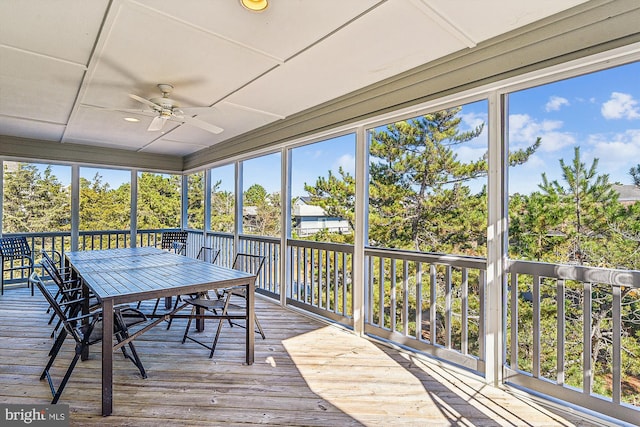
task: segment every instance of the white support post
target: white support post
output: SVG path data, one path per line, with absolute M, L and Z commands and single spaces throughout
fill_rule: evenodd
M 204 218 L 203 225 L 203 246 L 211 246 L 208 242 L 208 233 L 211 229 L 211 210 L 212 182 L 211 169 L 207 168 L 204 172 Z
M 354 243 L 353 266 L 352 288 L 353 296 L 353 312 L 354 332 L 359 335 L 364 335 L 365 315 L 365 310 L 366 306 L 365 297 L 366 294 L 365 289 L 366 284 L 365 269 L 365 246 L 368 239 L 368 200 L 369 164 L 367 132 L 363 127 L 358 127 L 356 134 L 356 162 L 355 179 L 356 183 L 355 210 L 355 230 Z
M 508 160 L 506 107 L 506 95 L 501 95 L 496 92 L 492 92 L 489 97 L 489 105 L 488 190 L 488 224 L 487 247 L 487 277 L 485 299 L 484 355 L 485 363 L 485 379 L 487 383 L 498 386 L 502 383 L 505 353 L 504 317 L 506 312 L 504 298 L 504 290 L 506 281 L 508 208 L 507 175 Z
M 80 178 L 79 165 L 75 164 L 71 167 L 71 251 L 77 251 L 79 247 L 79 225 L 80 217 L 79 213 L 80 209 Z
M 235 163 L 235 207 L 234 230 L 234 252 L 239 253 L 239 235 L 242 234 L 243 220 L 243 196 L 242 192 L 243 188 L 243 164 L 240 160 Z
M 181 196 L 181 215 L 180 228 L 184 230 L 188 228 L 188 175 L 182 175 Z
M 287 243 L 291 236 L 291 166 L 291 150 L 283 148 L 281 152 L 281 204 L 282 208 L 281 219 L 281 233 L 279 257 L 280 257 L 279 272 L 280 284 L 279 282 L 280 302 L 282 306 L 286 306 L 286 296 L 289 283 L 287 274 L 289 270 L 288 266 L 290 262 L 288 255 L 288 250 Z
M 137 169 L 131 169 L 131 176 L 130 195 L 131 199 L 130 208 L 130 247 L 134 248 L 137 247 L 137 214 L 138 210 L 137 206 L 138 192 L 138 173 Z

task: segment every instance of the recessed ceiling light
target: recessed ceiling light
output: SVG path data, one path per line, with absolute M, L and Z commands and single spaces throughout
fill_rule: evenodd
M 268 0 L 240 0 L 242 6 L 251 11 L 258 12 L 264 11 L 268 6 Z
M 132 117 L 125 117 L 124 120 L 128 122 L 139 122 L 139 119 Z

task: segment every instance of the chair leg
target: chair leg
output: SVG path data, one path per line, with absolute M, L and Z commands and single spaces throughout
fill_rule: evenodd
M 127 344 L 130 350 L 131 356 L 126 350 L 125 346 L 121 347 L 121 350 L 125 358 L 129 359 L 139 370 L 142 378 L 147 378 L 147 375 L 141 360 L 140 359 L 134 345 L 132 341 Z M 118 342 L 124 341 L 124 339 L 128 338 L 128 334 L 118 333 L 116 335 Z
M 178 304 L 182 301 L 181 297 L 178 295 L 176 298 L 176 300 L 173 309 L 172 308 L 172 313 L 175 313 L 178 308 Z M 172 324 L 173 318 L 174 317 L 170 317 L 168 321 L 167 320 L 168 324 L 166 329 L 169 330 Z
M 209 358 L 212 358 L 219 338 L 224 322 L 224 319 L 220 319 L 218 325 L 213 343 L 212 344 L 210 353 Z
M 76 365 L 82 353 L 83 346 L 76 346 L 76 352 L 72 361 L 70 365 L 56 392 L 53 397 L 52 404 L 56 404 L 58 401 L 70 377 L 72 372 Z
M 264 332 L 257 317 L 254 312 L 254 318 L 257 329 L 257 330 L 260 334 L 263 340 L 266 339 Z
M 66 330 L 63 330 L 58 336 L 55 341 L 49 353 L 50 358 L 39 379 L 42 380 L 47 376 L 49 370 L 53 364 L 56 357 L 67 335 Z
M 254 317 L 256 328 L 255 332 L 260 334 L 263 340 L 267 338 L 266 337 L 259 321 L 258 317 L 254 313 Z M 229 318 L 229 323 L 232 328 L 234 326 L 245 327 L 244 325 L 234 322 L 230 319 Z
M 134 342 L 131 342 L 128 344 L 133 357 L 133 361 L 134 363 L 138 368 L 142 377 L 146 379 L 147 375 L 141 360 L 140 359 L 133 343 Z
M 184 344 L 188 336 L 188 332 L 193 318 L 195 315 L 196 309 L 195 305 L 192 309 L 190 316 L 189 315 L 187 326 L 186 326 L 182 341 L 182 344 Z
M 224 319 L 220 319 L 218 324 L 218 328 L 217 328 L 215 337 L 211 347 L 210 352 L 209 358 L 212 358 L 219 339 L 220 334 L 224 323 Z M 231 297 L 232 293 L 228 293 L 221 315 L 224 316 L 228 314 L 228 308 L 230 304 Z

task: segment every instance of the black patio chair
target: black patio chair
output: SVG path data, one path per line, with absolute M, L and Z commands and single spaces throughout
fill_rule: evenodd
M 66 310 L 63 305 L 55 299 L 37 273 L 33 273 L 28 280 L 38 288 L 57 315 L 62 321 L 63 327 L 59 332 L 49 353 L 49 360 L 41 375 L 39 380 L 47 379 L 53 396 L 51 403 L 56 405 L 77 363 L 85 349 L 94 344 L 101 342 L 103 337 L 102 318 L 102 310 L 97 310 L 85 315 L 68 316 L 68 313 L 77 313 L 77 310 Z M 121 342 L 129 337 L 128 328 L 146 321 L 146 316 L 139 311 L 130 307 L 114 307 L 114 328 L 113 333 L 117 341 Z M 56 390 L 50 371 L 53 364 L 65 340 L 70 335 L 76 343 L 74 356 L 64 376 Z M 145 370 L 134 346 L 132 341 L 128 343 L 130 354 L 123 345 L 121 349 L 125 357 L 135 364 L 143 378 L 147 377 Z M 82 304 L 81 300 L 67 302 L 66 304 Z
M 61 266 L 62 255 L 57 251 L 50 251 L 41 250 L 41 259 L 39 264 L 43 271 L 45 273 L 53 280 L 55 280 L 59 288 L 55 296 L 56 299 L 59 300 L 63 287 L 77 286 L 77 280 L 73 279 L 71 276 L 70 270 Z
M 219 256 L 221 251 L 208 247 L 202 246 L 200 249 L 196 258 L 200 260 L 214 264 Z M 182 301 L 182 297 L 180 295 L 176 297 L 172 313 L 176 314 L 178 310 L 178 304 Z M 171 326 L 173 318 L 171 317 L 168 321 L 167 330 L 169 330 Z M 198 294 L 191 294 L 188 298 L 194 298 L 198 297 Z M 156 309 L 158 302 L 160 301 L 156 301 Z
M 182 342 L 183 344 L 188 339 L 210 350 L 209 358 L 212 358 L 224 323 L 225 317 L 232 314 L 231 312 L 245 312 L 247 295 L 245 286 L 236 286 L 234 287 L 226 288 L 220 293 L 216 293 L 216 298 L 208 298 L 208 294 L 184 300 L 186 304 L 192 305 L 192 310 L 185 331 Z M 189 329 L 198 309 L 214 313 L 204 318 L 218 318 L 218 325 L 213 343 L 209 345 L 189 335 Z M 243 271 L 258 276 L 261 270 L 265 260 L 264 256 L 241 253 L 237 253 L 232 268 Z M 263 340 L 266 338 L 257 316 L 258 315 L 254 315 L 256 328 L 256 332 L 260 334 Z M 243 328 L 251 326 L 240 324 L 229 319 L 227 319 L 231 328 L 235 325 Z M 232 297 L 235 301 L 239 299 L 245 303 L 242 304 L 232 303 Z
M 160 248 L 177 254 L 186 256 L 187 241 L 188 235 L 188 231 L 168 231 L 161 234 L 161 243 Z M 154 307 L 150 315 L 155 316 L 159 305 L 162 298 L 156 300 Z M 143 301 L 139 301 L 136 308 L 140 308 Z M 170 302 L 166 303 L 170 305 Z
M 64 274 L 64 270 L 59 269 L 48 255 L 44 254 L 40 264 L 44 272 L 50 277 L 52 282 L 56 285 L 57 291 L 54 297 L 64 309 L 65 313 L 70 317 L 76 316 L 81 310 L 81 305 L 72 302 L 79 301 L 83 298 L 80 280 L 72 278 L 69 274 Z M 90 310 L 94 310 L 99 307 L 99 303 L 95 297 L 89 293 L 89 306 Z M 62 319 L 58 318 L 58 321 L 52 332 L 51 338 L 62 324 Z M 54 310 L 49 321 L 50 325 L 58 315 Z
M 2 266 L 2 272 L 0 275 L 0 295 L 4 294 L 4 282 L 5 272 L 9 272 L 20 271 L 23 277 L 26 269 L 27 273 L 27 279 L 24 281 L 29 285 L 28 277 L 33 273 L 34 267 L 34 262 L 32 252 L 25 236 L 18 237 L 4 237 L 0 238 L 0 254 Z M 31 295 L 34 296 L 34 290 L 31 285 Z
M 186 255 L 186 248 L 187 244 L 188 232 L 186 231 L 169 231 L 167 232 L 163 232 L 161 238 L 161 249 L 168 250 L 181 255 Z

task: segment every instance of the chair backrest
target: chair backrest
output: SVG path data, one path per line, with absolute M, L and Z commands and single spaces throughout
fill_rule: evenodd
M 265 256 L 242 253 L 237 253 L 234 260 L 232 267 L 234 269 L 239 270 L 258 276 L 263 265 L 265 260 Z
M 19 237 L 6 237 L 0 238 L 0 254 L 4 260 L 10 260 L 24 258 L 32 258 L 32 253 L 26 238 L 27 237 L 21 236 Z
M 54 261 L 47 255 L 43 251 L 43 256 L 40 264 L 49 276 L 57 283 L 63 281 L 61 275 L 59 271 L 56 267 Z
M 37 287 L 45 298 L 50 306 L 54 311 L 56 315 L 61 321 L 67 333 L 71 334 L 77 342 L 81 342 L 82 338 L 76 329 L 74 324 L 70 322 L 65 311 L 51 293 L 50 293 L 42 279 L 34 271 L 29 278 L 29 282 Z M 73 313 L 77 312 L 76 310 L 72 310 Z
M 204 246 L 200 248 L 200 249 L 197 256 L 197 259 L 207 262 L 211 263 L 215 263 L 220 253 L 220 249 L 216 250 L 210 247 L 206 247 Z
M 41 255 L 43 259 L 45 259 L 49 262 L 50 262 L 52 266 L 61 266 L 62 256 L 60 252 L 53 250 L 54 251 L 41 250 Z
M 167 250 L 173 250 L 177 252 L 176 243 L 180 245 L 180 249 L 186 247 L 188 235 L 188 231 L 170 231 L 168 232 L 163 232 L 161 239 L 161 248 Z
M 41 265 L 46 272 L 49 276 L 60 289 L 60 290 L 64 290 L 65 286 L 64 279 L 52 258 L 47 254 L 43 250 L 42 254 L 43 256 L 41 261 Z

